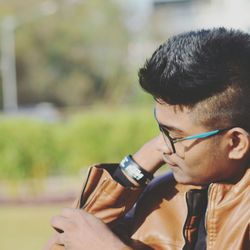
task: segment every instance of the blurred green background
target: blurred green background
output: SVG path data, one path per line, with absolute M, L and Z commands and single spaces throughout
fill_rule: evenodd
M 29 118 L 11 117 L 13 118 L 0 117 L 0 132 L 1 136 L 0 145 L 1 165 L 0 180 L 16 181 L 33 178 L 39 179 L 54 175 L 73 175 L 78 174 L 79 170 L 84 167 L 96 162 L 118 162 L 124 155 L 137 150 L 147 140 L 153 137 L 157 132 L 157 127 L 152 116 L 153 104 L 152 107 L 144 108 L 121 107 L 118 109 L 114 107 L 101 107 L 89 108 L 82 113 L 72 115 L 66 120 L 50 123 Z
M 0 127 L 0 133 L 2 137 L 0 149 L 1 159 L 1 180 L 5 187 L 10 200 L 16 200 L 21 196 L 23 200 L 10 205 L 4 203 L 2 207 L 0 206 L 1 235 L 0 248 L 4 250 L 21 249 L 29 250 L 40 249 L 53 233 L 50 225 L 50 219 L 53 215 L 61 213 L 62 207 L 70 207 L 73 199 L 58 205 L 52 198 L 62 197 L 65 192 L 65 199 L 70 189 L 75 191 L 75 198 L 83 183 L 84 177 L 86 172 L 81 173 L 80 170 L 94 163 L 101 162 L 119 162 L 126 154 L 136 151 L 145 140 L 151 138 L 156 132 L 157 127 L 152 118 L 151 109 L 131 109 L 123 107 L 119 109 L 111 108 L 107 110 L 103 108 L 85 111 L 84 114 L 73 115 L 66 121 L 50 123 L 25 118 L 1 118 Z M 33 204 L 32 197 L 35 200 L 45 194 L 45 204 Z M 49 187 L 47 183 L 48 176 L 55 183 Z M 59 180 L 67 175 L 66 183 Z M 46 200 L 52 197 L 51 204 Z M 72 185 L 68 184 L 70 176 Z M 24 184 L 27 188 L 23 194 Z M 30 202 L 25 204 L 25 200 Z
M 89 165 L 99 162 L 118 162 L 125 155 L 138 149 L 144 142 L 155 134 L 156 130 L 152 116 L 152 99 L 141 91 L 137 83 L 137 70 L 145 59 L 133 53 L 135 42 L 141 40 L 148 31 L 135 38 L 133 28 L 125 22 L 133 9 L 118 1 L 106 0 L 77 1 L 57 0 L 53 1 L 37 0 L 28 0 L 24 1 L 14 0 L 0 1 L 0 23 L 1 27 L 0 40 L 1 48 L 0 52 L 1 64 L 0 113 L 0 212 L 1 230 L 0 250 L 24 249 L 28 250 L 41 249 L 52 233 L 50 222 L 52 215 L 59 214 L 63 206 L 70 206 L 81 187 Z M 147 53 L 152 52 L 152 47 Z
M 49 221 L 52 215 L 58 214 L 63 206 L 70 206 L 82 184 L 88 165 L 99 162 L 118 162 L 127 154 L 135 152 L 145 142 L 157 134 L 158 130 L 152 115 L 153 99 L 141 90 L 138 84 L 137 74 L 138 70 L 157 47 L 171 35 L 192 29 L 220 26 L 239 28 L 249 32 L 250 22 L 249 15 L 250 1 L 243 0 L 117 0 L 0 0 L 0 120 L 0 236 L 0 250 L 30 250 L 41 249 L 52 232 Z
M 0 206 L 0 217 L 1 225 L 0 232 L 1 236 L 0 247 L 1 250 L 12 250 L 16 249 L 31 250 L 38 250 L 42 249 L 46 241 L 50 238 L 53 233 L 52 229 L 49 227 L 49 223 L 52 216 L 61 212 L 61 206 L 57 205 L 49 205 L 45 206 L 20 206 L 16 207 L 12 206 Z

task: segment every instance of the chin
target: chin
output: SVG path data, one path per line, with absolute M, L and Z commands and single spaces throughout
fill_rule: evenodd
M 187 176 L 189 175 L 185 175 L 182 173 L 177 173 L 173 171 L 173 175 L 176 181 L 176 182 L 186 185 L 191 185 L 204 186 L 209 184 L 209 183 L 205 181 L 198 178 Z

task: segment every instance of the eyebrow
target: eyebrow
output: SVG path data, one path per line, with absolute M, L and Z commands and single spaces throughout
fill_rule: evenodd
M 159 126 L 165 129 L 170 131 L 174 131 L 184 133 L 184 131 L 182 131 L 182 130 L 178 128 L 173 126 L 165 125 L 159 122 L 156 116 L 156 111 L 154 107 L 154 117 L 157 122 Z
M 156 120 L 158 123 L 160 127 L 161 127 L 169 131 L 174 131 L 183 133 L 185 132 L 180 129 L 176 127 L 172 126 L 164 125 L 158 122 L 159 121 L 157 120 Z

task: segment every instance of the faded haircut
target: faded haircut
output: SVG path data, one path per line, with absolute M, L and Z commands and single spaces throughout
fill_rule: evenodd
M 250 132 L 250 34 L 237 30 L 221 28 L 215 28 L 213 29 L 201 30 L 184 33 L 174 36 L 161 45 L 153 54 L 152 56 L 139 71 L 138 75 L 140 84 L 143 89 L 152 95 L 155 99 L 159 99 L 171 105 L 177 105 L 189 107 L 197 117 L 195 118 L 206 126 L 213 128 L 221 128 L 233 126 L 241 126 Z

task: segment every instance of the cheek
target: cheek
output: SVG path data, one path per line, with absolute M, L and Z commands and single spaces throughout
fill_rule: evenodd
M 183 145 L 182 149 L 179 144 L 175 161 L 179 167 L 179 168 L 172 169 L 175 177 L 178 182 L 189 184 L 201 185 L 205 184 L 205 185 L 218 180 L 222 176 L 226 174 L 225 163 L 225 158 L 223 158 L 223 149 L 220 148 L 218 144 L 213 143 L 213 141 L 209 140 L 202 140 L 188 145 L 188 144 Z
M 210 149 L 212 148 L 207 146 L 207 145 L 198 144 L 194 146 L 193 145 L 192 150 L 184 151 L 183 154 L 182 160 L 181 169 L 183 172 L 187 177 L 197 179 L 197 181 L 204 181 L 211 178 L 215 173 L 215 169 L 218 164 L 217 159 L 217 155 Z
M 177 155 L 184 160 L 191 159 L 201 158 L 201 155 L 205 153 L 209 150 L 210 150 L 210 147 L 208 147 L 207 142 L 203 140 L 185 140 L 187 141 L 180 142 L 175 144 Z

